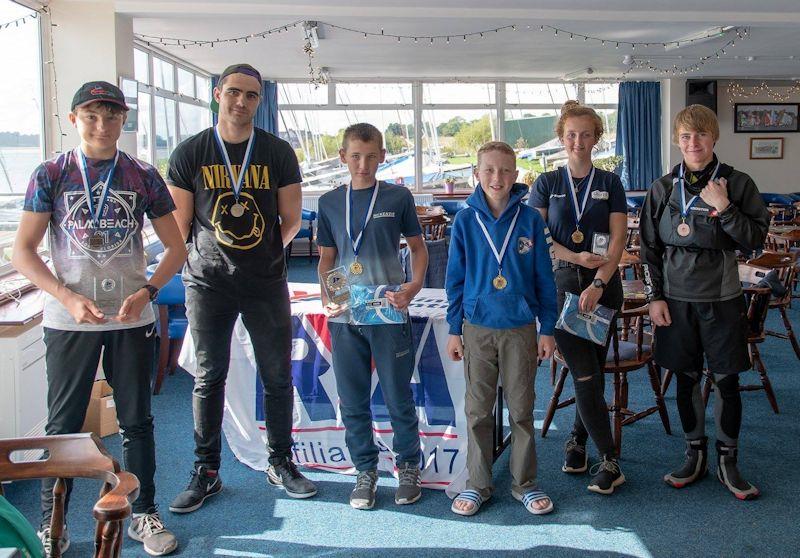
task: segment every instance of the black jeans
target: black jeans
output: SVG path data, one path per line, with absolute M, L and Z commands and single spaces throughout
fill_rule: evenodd
M 46 369 L 48 384 L 48 418 L 46 426 L 47 435 L 78 433 L 83 425 L 100 356 L 103 350 L 103 369 L 107 380 L 114 390 L 114 399 L 123 447 L 123 468 L 136 475 L 140 483 L 140 493 L 132 507 L 134 513 L 151 513 L 155 511 L 154 497 L 155 493 L 154 476 L 156 470 L 153 425 L 151 410 L 151 376 L 154 360 L 155 324 L 142 327 L 99 332 L 69 331 L 44 328 L 44 342 L 46 346 Z M 41 492 L 42 526 L 48 526 L 52 515 L 54 479 L 43 479 Z M 72 480 L 66 478 L 65 516 L 72 488 Z
M 576 414 L 573 432 L 579 443 L 584 444 L 590 435 L 601 456 L 615 456 L 615 451 L 604 392 L 605 385 L 604 370 L 608 348 L 608 342 L 602 346 L 557 328 L 554 335 L 559 350 L 565 360 L 573 378 L 576 401 Z M 555 277 L 559 309 L 563 308 L 566 291 L 578 295 L 590 285 L 595 276 L 596 270 L 577 267 L 564 267 L 556 270 Z M 616 272 L 610 280 L 599 301 L 600 305 L 617 310 L 621 309 L 623 302 L 622 284 L 619 276 Z M 611 327 L 615 327 L 616 320 Z
M 293 444 L 291 433 L 293 418 L 293 387 L 291 371 L 291 320 L 288 288 L 285 281 L 278 281 L 267 290 L 246 295 L 189 284 L 186 289 L 186 309 L 197 358 L 197 369 L 193 394 L 194 435 L 196 460 L 194 465 L 216 470 L 220 467 L 221 435 L 226 382 L 230 360 L 230 341 L 237 318 L 241 315 L 243 323 L 250 336 L 259 375 L 264 388 L 264 403 L 269 461 L 273 464 L 290 457 L 290 451 Z

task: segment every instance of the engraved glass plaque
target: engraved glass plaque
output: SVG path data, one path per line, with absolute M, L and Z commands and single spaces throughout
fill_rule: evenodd
M 350 297 L 350 287 L 347 272 L 345 266 L 340 266 L 325 273 L 323 277 L 323 285 L 329 302 L 341 306 L 345 306 L 349 303 Z
M 609 248 L 610 239 L 610 235 L 607 233 L 594 233 L 593 237 L 592 246 L 592 253 L 605 257 L 607 257 Z
M 104 314 L 106 318 L 111 318 L 118 315 L 125 298 L 125 288 L 123 276 L 111 274 L 101 274 L 93 278 L 93 299 L 100 310 Z

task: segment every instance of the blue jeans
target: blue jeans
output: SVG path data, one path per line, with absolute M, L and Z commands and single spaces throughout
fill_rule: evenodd
M 336 378 L 342 419 L 346 429 L 345 439 L 352 461 L 358 471 L 375 470 L 378 463 L 379 449 L 374 440 L 372 428 L 371 398 L 372 360 L 375 361 L 379 382 L 390 417 L 393 430 L 393 449 L 397 456 L 397 466 L 408 463 L 418 464 L 420 447 L 417 413 L 410 385 L 413 373 L 415 356 L 410 324 L 363 326 L 329 322 L 332 346 L 334 374 Z

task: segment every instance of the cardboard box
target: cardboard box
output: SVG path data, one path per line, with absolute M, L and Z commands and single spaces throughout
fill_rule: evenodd
M 86 432 L 93 432 L 100 437 L 104 437 L 119 432 L 119 427 L 117 421 L 115 405 L 112 388 L 105 380 L 99 380 L 94 383 L 89 404 L 87 410 L 85 421 L 81 431 Z

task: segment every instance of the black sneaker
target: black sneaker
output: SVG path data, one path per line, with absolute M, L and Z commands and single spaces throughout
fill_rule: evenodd
M 415 503 L 419 500 L 422 494 L 420 475 L 420 469 L 416 464 L 406 463 L 403 467 L 398 470 L 398 475 L 399 481 L 398 488 L 395 495 L 395 500 L 396 504 L 403 505 Z
M 586 450 L 585 441 L 583 444 L 579 443 L 574 433 L 567 441 L 565 445 L 565 452 L 564 463 L 561 468 L 563 472 L 574 474 L 579 473 L 584 473 L 588 467 L 588 456 Z
M 368 510 L 373 508 L 375 503 L 375 496 L 377 489 L 378 474 L 376 470 L 359 471 L 356 478 L 355 486 L 350 495 L 349 500 L 351 506 L 355 509 Z
M 606 456 L 603 456 L 602 460 L 591 468 L 590 473 L 593 476 L 587 489 L 597 493 L 609 495 L 613 493 L 615 488 L 624 483 L 626 479 L 621 471 L 617 459 Z
M 315 485 L 301 474 L 294 463 L 289 459 L 285 459 L 275 465 L 270 464 L 267 470 L 267 478 L 269 483 L 274 486 L 282 487 L 290 497 L 301 499 L 309 498 L 317 494 L 317 489 Z
M 695 440 L 688 440 L 684 463 L 681 468 L 664 476 L 664 481 L 671 486 L 678 488 L 682 488 L 706 476 L 707 472 L 707 438 L 705 437 Z
M 718 460 L 717 474 L 718 478 L 737 499 L 744 500 L 749 500 L 757 498 L 760 494 L 759 490 L 741 477 L 737 465 L 738 449 L 734 446 L 726 446 L 717 440 L 716 445 Z
M 190 513 L 200 508 L 206 499 L 220 492 L 223 487 L 221 479 L 217 471 L 211 471 L 202 466 L 198 466 L 191 474 L 190 480 L 186 490 L 177 495 L 169 506 L 169 510 L 174 513 Z

